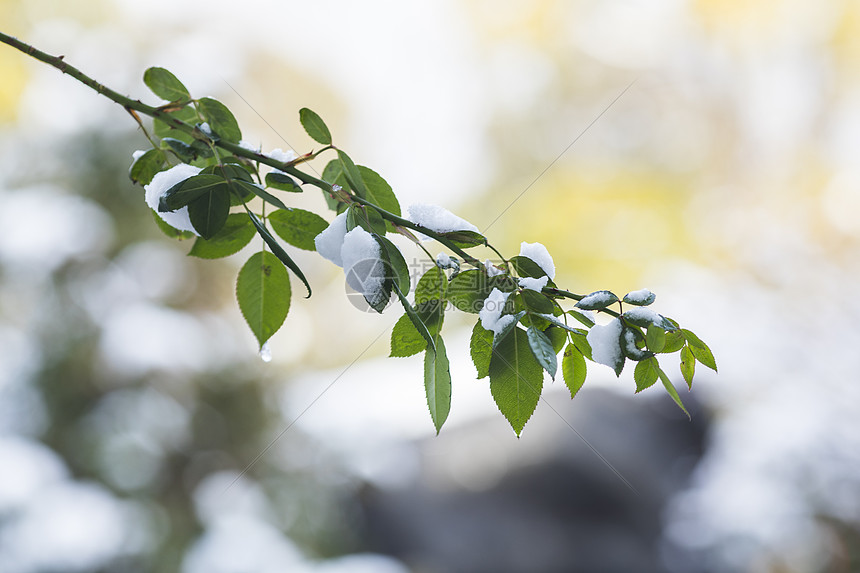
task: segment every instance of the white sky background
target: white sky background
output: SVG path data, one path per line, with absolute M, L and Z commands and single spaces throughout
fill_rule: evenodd
M 740 128 L 731 150 L 748 161 L 735 179 L 703 178 L 690 211 L 699 240 L 720 245 L 735 258 L 729 263 L 660 262 L 643 281 L 658 294 L 659 309 L 689 325 L 713 346 L 722 375 L 702 377 L 697 390 L 718 411 L 711 455 L 697 472 L 695 489 L 683 495 L 670 517 L 669 535 L 688 546 L 715 548 L 721 561 L 739 568 L 763 553 L 780 553 L 813 565 L 825 544 L 810 518 L 818 510 L 852 521 L 860 515 L 859 400 L 856 391 L 860 341 L 854 324 L 860 308 L 851 293 L 858 283 L 860 176 L 856 157 L 860 144 L 859 81 L 843 78 L 833 99 L 822 86 L 833 69 L 822 63 L 822 38 L 840 17 L 838 9 L 785 1 L 775 15 L 773 38 L 739 30 L 737 41 L 751 56 L 739 59 L 730 49 L 698 40 L 702 33 L 682 2 L 623 2 L 596 5 L 570 21 L 570 50 L 581 50 L 609 69 L 639 75 L 641 84 L 679 91 L 678 99 L 726 101 Z M 243 82 L 248 54 L 273 53 L 317 83 L 301 82 L 290 99 L 320 111 L 348 152 L 387 177 L 405 204 L 428 199 L 456 211 L 457 202 L 486 187 L 495 168 L 486 131 L 496 109 L 529 109 L 557 72 L 538 51 L 505 44 L 488 59 L 456 2 L 242 2 L 138 2 L 119 0 L 112 25 L 94 30 L 66 20 L 43 19 L 28 39 L 46 51 L 66 54 L 67 60 L 121 91 L 144 95 L 140 74 L 148 64 L 169 67 L 196 93 L 218 96 L 235 111 L 248 139 L 260 139 L 265 150 L 285 145 L 224 83 L 226 79 L 251 103 L 270 101 Z M 329 438 L 335 451 L 353 451 L 353 469 L 366 476 L 382 474 L 370 461 L 382 459 L 385 471 L 416 455 L 401 443 L 433 433 L 425 408 L 419 360 L 393 361 L 377 359 L 352 368 L 303 419 L 303 429 Z M 105 317 L 107 366 L 132 371 L 167 368 L 170 348 L 128 345 L 137 329 L 181 328 L 206 334 L 225 359 L 231 359 L 230 318 L 186 316 L 160 307 L 166 286 L 132 280 L 140 264 L 172 263 L 161 245 L 128 255 L 98 291 L 124 309 Z M 55 484 L 56 515 L 69 517 L 79 499 L 93 500 L 93 524 L 106 530 L 130 508 L 110 505 L 108 493 L 84 484 L 63 485 L 62 463 L 31 444 L 0 441 L 1 464 L 18 459 L 23 473 L 0 475 L 0 507 L 29 507 L 13 530 L 17 536 L 35 530 L 47 511 L 23 485 L 30 473 Z M 74 132 L 85 126 L 127 126 L 126 113 L 47 67 L 33 67 L 33 80 L 24 99 L 20 124 L 27 136 Z M 38 241 L 0 243 L 0 260 L 24 273 L 40 256 L 52 267 L 111 236 L 110 224 L 103 221 L 81 230 L 72 219 Z M 450 344 L 455 382 L 450 427 L 489 415 L 502 425 L 485 387 L 473 381 L 462 333 L 452 333 Z M 188 560 L 188 571 L 209 570 L 222 540 L 238 530 L 255 532 L 256 539 L 275 539 L 263 521 L 245 528 L 248 510 L 224 511 Z M 333 309 L 329 322 L 350 318 L 354 343 L 343 350 L 346 363 L 384 329 L 386 320 L 358 314 L 342 299 L 340 282 L 318 290 Z M 284 343 L 302 330 L 325 336 L 315 308 L 296 298 L 284 331 L 271 342 L 276 364 L 295 364 L 306 349 Z M 310 372 L 286 393 L 285 418 L 292 418 L 343 369 Z M 688 124 L 682 121 L 666 139 L 666 154 L 680 161 L 701 162 L 712 147 L 684 144 Z M 806 196 L 793 185 L 812 147 L 827 181 L 819 195 Z M 265 116 L 288 141 L 309 145 L 298 124 L 296 108 L 277 110 L 266 105 Z M 0 377 L 0 391 L 26 401 L 20 352 L 11 353 Z M 31 211 L 31 195 L 4 199 L 3 228 L 18 229 L 14 210 Z M 174 356 L 184 372 L 204 369 L 208 358 L 200 347 Z M 582 143 L 589 154 L 610 148 L 612 135 L 598 124 Z M 268 544 L 274 565 L 301 560 L 287 539 Z M 39 359 L 22 330 L 0 325 L 0 337 Z M 99 206 L 68 198 L 70 209 L 100 221 Z M 356 400 L 373 392 L 398 398 L 366 402 L 359 417 L 349 415 Z M 615 76 L 592 95 L 597 107 L 616 94 Z M 570 141 L 568 128 L 545 137 L 561 144 L 545 151 L 550 160 Z M 93 563 L 118 548 L 81 545 Z M 739 532 L 756 542 L 739 554 L 729 545 Z M 842 250 L 834 254 L 815 232 L 821 224 Z M 588 384 L 601 385 L 614 378 L 594 365 Z M 320 281 L 337 273 L 318 263 L 309 263 Z M 117 298 L 131 279 L 140 289 L 130 300 Z M 55 527 L 57 553 L 67 550 L 69 540 Z M 376 356 L 386 353 L 387 332 L 370 350 Z M 528 448 L 531 422 L 517 448 Z M 552 413 L 540 405 L 535 416 L 552 419 Z M 199 66 L 201 52 L 217 64 Z M 696 116 L 696 107 L 676 111 Z M 417 467 L 406 462 L 405 477 Z M 69 234 L 83 237 L 71 246 Z M 313 102 L 322 93 L 323 109 Z

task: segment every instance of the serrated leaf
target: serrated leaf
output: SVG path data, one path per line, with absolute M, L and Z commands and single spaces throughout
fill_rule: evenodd
M 188 204 L 188 212 L 192 225 L 199 235 L 205 239 L 210 239 L 222 229 L 229 215 L 230 205 L 229 193 L 226 185 L 220 185 Z
M 358 164 L 357 169 L 366 188 L 367 192 L 367 199 L 373 203 L 378 207 L 395 215 L 401 216 L 401 209 L 399 203 L 390 185 L 378 173 L 367 167 Z
M 263 224 L 253 213 L 249 211 L 248 215 L 259 234 L 269 247 L 274 255 L 291 270 L 293 271 L 306 287 L 308 295 L 304 298 L 310 298 L 312 292 L 309 283 L 301 270 L 298 266 L 269 232 Z
M 452 385 L 448 359 L 442 337 L 436 337 L 436 350 L 428 348 L 425 353 L 424 372 L 425 389 L 428 405 L 433 422 L 438 434 L 447 418 L 450 410 Z
M 492 344 L 493 340 L 493 332 L 485 329 L 481 325 L 479 320 L 473 328 L 470 340 L 470 354 L 477 371 L 477 378 L 480 379 L 489 375 L 489 369 L 493 348 Z
M 518 437 L 526 423 L 533 413 L 540 398 L 543 385 L 543 370 L 531 350 L 526 332 L 517 328 L 504 338 L 492 354 L 489 368 L 490 390 L 496 404 L 515 432 Z
M 580 329 L 574 329 L 571 336 L 571 339 L 573 343 L 582 354 L 589 360 L 593 360 L 591 346 L 587 339 L 587 331 Z
M 143 81 L 155 95 L 164 100 L 170 102 L 190 99 L 190 95 L 186 87 L 171 72 L 164 68 L 158 67 L 150 67 L 144 72 Z
M 679 330 L 671 332 L 667 332 L 664 346 L 660 353 L 674 353 L 681 349 L 686 343 L 683 333 Z
M 619 300 L 616 294 L 606 290 L 592 292 L 574 305 L 577 307 L 584 310 L 602 310 L 615 303 Z
M 266 186 L 279 190 L 294 193 L 299 193 L 303 192 L 302 188 L 298 185 L 294 179 L 282 172 L 268 172 L 265 177 Z
M 185 240 L 195 238 L 195 234 L 189 231 L 181 231 L 171 226 L 162 219 L 155 210 L 151 210 L 156 224 L 160 231 L 165 235 L 170 238 L 181 240 Z
M 208 124 L 212 131 L 222 139 L 234 143 L 238 143 L 241 139 L 241 131 L 235 118 L 228 108 L 221 102 L 212 98 L 205 97 L 197 100 L 199 113 Z
M 660 368 L 656 358 L 653 356 L 645 360 L 640 361 L 637 365 L 634 371 L 634 380 L 636 384 L 636 391 L 637 393 L 653 385 L 656 381 L 659 375 Z
M 680 355 L 680 371 L 689 388 L 691 388 L 695 371 L 695 362 L 694 355 L 690 347 L 685 345 L 681 350 Z
M 479 313 L 483 306 L 484 301 L 492 290 L 488 277 L 482 270 L 468 270 L 459 273 L 448 282 L 448 300 L 456 309 L 465 312 L 475 314 Z
M 686 329 L 681 330 L 694 357 L 701 363 L 712 370 L 717 371 L 717 367 L 714 356 L 708 346 L 692 332 Z
M 178 183 L 169 189 L 160 197 L 158 210 L 162 212 L 173 211 L 180 209 L 198 198 L 219 188 L 224 188 L 226 191 L 226 182 L 222 177 L 212 174 L 197 174 Z
M 427 270 L 419 280 L 415 288 L 414 299 L 417 304 L 429 300 L 446 300 L 448 280 L 444 272 L 435 265 Z
M 585 358 L 578 348 L 573 344 L 568 344 L 564 352 L 562 360 L 562 372 L 565 383 L 571 394 L 571 399 L 573 399 L 583 385 L 586 379 L 587 369 Z
M 648 324 L 646 331 L 646 345 L 649 350 L 656 353 L 661 352 L 665 346 L 666 342 L 666 332 L 661 328 L 652 324 Z
M 532 351 L 538 362 L 550 375 L 554 379 L 557 369 L 557 357 L 551 341 L 544 333 L 533 326 L 527 328 L 527 338 Z
M 328 128 L 320 116 L 308 108 L 303 108 L 299 110 L 300 117 L 300 121 L 303 127 L 310 137 L 319 143 L 326 145 L 331 145 L 332 141 L 332 137 Z
M 402 292 L 409 292 L 411 288 L 410 270 L 400 250 L 389 240 L 376 234 L 374 237 L 380 244 L 382 257 L 388 266 L 386 270 L 386 277 L 393 279 Z
M 361 198 L 367 198 L 367 190 L 362 178 L 360 172 L 350 157 L 342 150 L 338 150 L 337 153 L 345 177 L 351 189 Z
M 426 325 L 406 298 L 402 291 L 399 288 L 396 283 L 393 283 L 393 290 L 397 295 L 407 315 L 419 333 L 428 343 L 428 348 L 435 350 L 435 342 L 433 337 L 429 331 Z
M 312 251 L 316 250 L 314 240 L 316 236 L 328 227 L 328 222 L 317 214 L 312 212 L 296 208 L 291 209 L 287 208 L 274 211 L 267 216 L 274 232 L 286 242 L 300 249 Z
M 397 322 L 392 331 L 390 348 L 390 357 L 407 357 L 415 355 L 427 348 L 427 341 L 418 331 L 408 315 L 404 313 Z
M 188 255 L 204 259 L 215 259 L 229 256 L 238 252 L 248 244 L 255 234 L 255 229 L 244 213 L 235 213 L 229 215 L 224 225 L 219 232 L 207 240 L 202 237 L 198 237 Z
M 291 291 L 289 276 L 283 264 L 271 253 L 262 251 L 252 255 L 239 272 L 236 291 L 239 308 L 261 347 L 282 325 L 289 311 Z
M 150 149 L 134 161 L 129 170 L 129 176 L 132 182 L 142 185 L 148 185 L 156 174 L 161 171 L 166 167 L 166 157 L 161 149 Z
M 553 349 L 557 355 L 563 349 L 565 344 L 567 341 L 567 335 L 564 328 L 557 325 L 553 325 L 546 329 L 544 331 L 552 343 Z
M 662 369 L 658 369 L 658 375 L 667 391 L 678 406 L 687 416 L 691 420 L 690 414 L 684 406 L 678 393 L 665 373 Z

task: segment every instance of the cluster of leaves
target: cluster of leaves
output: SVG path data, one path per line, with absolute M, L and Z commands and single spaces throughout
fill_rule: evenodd
M 716 371 L 713 354 L 699 338 L 673 320 L 654 313 L 624 311 L 624 305 L 641 308 L 654 302 L 653 295 L 619 297 L 605 290 L 583 297 L 558 288 L 539 264 L 526 256 L 503 258 L 493 270 L 466 251 L 473 248 L 493 248 L 484 236 L 474 231 L 436 232 L 401 216 L 400 205 L 390 185 L 374 170 L 354 163 L 348 155 L 333 145 L 330 131 L 319 115 L 304 107 L 299 119 L 309 136 L 324 147 L 283 163 L 241 144 L 241 130 L 227 106 L 211 98 L 194 99 L 176 77 L 164 68 L 149 68 L 143 82 L 166 103 L 154 112 L 153 147 L 135 160 L 129 173 L 133 181 L 144 185 L 177 162 L 200 167 L 201 172 L 171 187 L 161 196 L 158 211 L 174 211 L 186 207 L 197 236 L 189 255 L 213 259 L 235 254 L 259 234 L 265 247 L 251 256 L 239 272 L 236 290 L 239 307 L 261 346 L 281 327 L 289 311 L 291 291 L 289 270 L 304 283 L 310 296 L 310 285 L 281 242 L 298 249 L 315 250 L 314 238 L 329 225 L 315 213 L 287 206 L 277 193 L 300 193 L 308 183 L 321 189 L 331 210 L 346 214 L 346 230 L 363 227 L 379 244 L 379 259 L 385 267 L 382 297 L 366 302 L 381 313 L 394 295 L 406 311 L 392 330 L 391 356 L 404 357 L 424 352 L 424 379 L 429 411 L 438 433 L 451 408 L 452 380 L 446 348 L 441 334 L 446 312 L 451 309 L 478 315 L 494 289 L 507 294 L 502 316 L 511 316 L 499 331 L 486 330 L 478 320 L 472 332 L 470 351 L 479 378 L 489 377 L 490 394 L 518 436 L 534 411 L 541 396 L 545 371 L 554 379 L 559 369 L 558 354 L 564 380 L 573 398 L 586 380 L 587 360 L 594 360 L 588 334 L 595 324 L 590 311 L 604 312 L 620 323 L 617 358 L 611 366 L 618 376 L 628 360 L 636 362 L 634 377 L 637 392 L 654 385 L 659 378 L 675 402 L 686 412 L 677 392 L 656 358 L 658 354 L 680 353 L 680 373 L 691 387 L 696 361 Z M 407 236 L 423 249 L 415 231 L 435 239 L 461 258 L 431 266 L 416 283 L 412 302 L 407 297 L 412 290 L 410 271 L 399 249 L 385 235 L 393 232 Z M 335 154 L 318 178 L 299 170 L 296 166 L 329 150 Z M 157 223 L 170 237 L 191 238 L 193 234 L 173 229 L 156 216 Z M 519 278 L 544 279 L 547 285 L 541 290 L 522 287 Z M 574 308 L 564 310 L 564 300 L 577 300 Z M 276 168 L 263 175 L 262 165 Z

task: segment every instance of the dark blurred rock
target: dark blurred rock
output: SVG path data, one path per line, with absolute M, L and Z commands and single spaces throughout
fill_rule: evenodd
M 526 427 L 523 440 L 515 443 L 499 435 L 498 443 L 506 449 L 507 467 L 492 486 L 477 492 L 459 484 L 433 478 L 432 464 L 444 463 L 447 453 L 481 433 L 491 436 L 511 428 L 502 428 L 497 419 L 458 428 L 445 428 L 441 436 L 420 444 L 421 450 L 435 449 L 438 455 L 425 457 L 420 476 L 406 487 L 388 490 L 368 485 L 362 495 L 366 550 L 393 555 L 408 564 L 416 573 L 594 572 L 643 573 L 663 571 L 662 510 L 672 493 L 683 488 L 703 450 L 707 416 L 685 395 L 694 420 L 690 423 L 664 394 L 630 399 L 599 390 L 582 393 L 574 403 L 564 405 L 557 394 L 550 399 L 559 416 L 544 407 Z M 575 432 L 579 432 L 606 461 L 601 460 Z M 607 465 L 607 461 L 634 487 L 635 492 Z M 539 443 L 526 441 L 530 431 L 539 434 Z M 468 462 L 469 451 L 457 458 Z M 486 452 L 476 450 L 475 457 L 481 459 Z M 482 442 L 492 444 L 495 437 Z

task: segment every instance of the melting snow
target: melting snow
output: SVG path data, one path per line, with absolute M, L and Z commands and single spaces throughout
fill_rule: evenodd
M 172 212 L 158 212 L 158 206 L 159 200 L 163 194 L 175 185 L 187 179 L 200 173 L 201 168 L 185 164 L 179 164 L 167 170 L 157 173 L 149 184 L 145 186 L 145 201 L 167 224 L 181 231 L 188 231 L 197 234 L 191 223 L 187 206 Z
M 540 243 L 530 243 L 522 242 L 519 255 L 530 259 L 536 263 L 546 274 L 551 279 L 555 279 L 555 266 L 552 258 L 545 246 Z
M 621 358 L 622 352 L 619 339 L 622 331 L 622 323 L 616 318 L 606 325 L 596 325 L 591 328 L 587 336 L 587 340 L 592 349 L 592 357 L 594 361 L 608 366 L 614 369 L 616 364 Z
M 315 246 L 318 253 L 338 266 L 343 267 L 343 259 L 341 253 L 345 235 L 347 234 L 346 221 L 347 214 L 344 212 L 339 215 L 331 222 L 329 226 L 315 237 Z
M 540 278 L 532 278 L 528 277 L 520 278 L 518 282 L 520 287 L 540 292 L 546 285 L 549 279 L 545 276 Z
M 485 301 L 482 309 L 479 314 L 482 326 L 485 330 L 492 330 L 496 335 L 515 318 L 510 315 L 503 317 L 502 312 L 510 293 L 504 293 L 495 287 Z
M 385 297 L 384 287 L 385 277 L 385 265 L 380 257 L 380 249 L 379 244 L 370 233 L 360 227 L 355 227 L 344 236 L 341 252 L 342 261 L 347 283 L 358 292 L 362 293 L 369 303 L 374 306 L 382 301 Z
M 505 271 L 493 265 L 489 259 L 487 259 L 484 264 L 486 270 L 489 277 L 492 277 L 502 275 L 506 272 Z
M 407 210 L 408 214 L 407 219 L 430 230 L 440 233 L 468 230 L 469 231 L 479 232 L 477 227 L 447 210 L 439 206 L 430 204 L 417 203 L 409 206 Z

